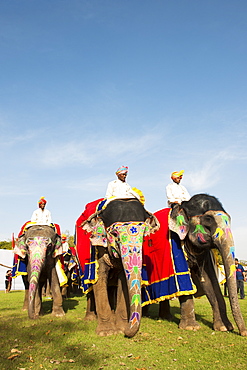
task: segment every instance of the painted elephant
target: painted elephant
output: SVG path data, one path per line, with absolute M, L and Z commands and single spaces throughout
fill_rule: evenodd
M 28 277 L 28 282 L 25 278 L 25 289 L 28 288 L 25 292 L 25 298 L 24 307 L 28 306 L 28 312 L 29 318 L 34 319 L 38 317 L 42 312 L 42 288 L 48 279 L 51 288 L 53 300 L 53 305 L 52 314 L 55 316 L 63 316 L 64 312 L 62 306 L 62 296 L 60 290 L 60 286 L 56 269 L 56 263 L 59 255 L 62 254 L 61 242 L 60 238 L 52 227 L 45 225 L 33 225 L 26 230 L 24 234 L 20 237 L 18 242 L 13 251 L 22 258 L 28 257 L 27 269 Z
M 159 226 L 155 217 L 144 209 L 143 205 L 136 199 L 117 199 L 110 202 L 105 209 L 97 212 L 82 223 L 82 228 L 88 232 L 91 232 L 91 238 L 92 253 L 96 253 L 97 272 L 94 276 L 99 276 L 94 280 L 93 289 L 93 293 L 95 300 L 95 308 L 92 300 L 88 299 L 88 310 L 95 310 L 97 314 L 98 324 L 96 331 L 98 335 L 104 336 L 119 333 L 123 333 L 128 337 L 133 337 L 139 329 L 141 317 L 141 291 L 142 247 L 144 235 L 154 232 Z M 114 292 L 108 300 L 109 280 L 113 279 L 117 279 L 117 297 L 115 297 Z M 89 265 L 92 270 L 92 262 Z M 93 275 L 91 269 L 89 274 Z M 90 316 L 89 311 L 86 316 Z M 90 292 L 89 297 L 93 294 Z
M 68 251 L 63 254 L 64 266 L 64 271 L 68 281 L 67 282 L 61 289 L 62 297 L 65 298 L 70 298 L 71 294 L 79 295 L 81 292 L 80 285 L 79 270 L 78 266 L 79 264 L 76 255 L 74 255 L 70 249 Z
M 189 201 L 185 201 L 180 205 L 175 205 L 170 214 L 169 226 L 171 230 L 179 235 L 180 239 L 184 241 L 185 250 L 188 257 L 188 263 L 195 281 L 202 287 L 212 307 L 213 313 L 213 326 L 215 330 L 224 331 L 234 330 L 227 316 L 225 301 L 222 294 L 215 271 L 211 255 L 211 250 L 216 248 L 221 254 L 225 270 L 231 308 L 234 319 L 239 330 L 240 335 L 247 336 L 247 332 L 238 301 L 235 272 L 234 255 L 234 244 L 231 231 L 230 216 L 227 214 L 219 200 L 212 196 L 205 194 L 196 194 Z

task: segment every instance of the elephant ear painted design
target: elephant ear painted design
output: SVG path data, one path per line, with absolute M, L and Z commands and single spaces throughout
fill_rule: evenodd
M 27 254 L 28 250 L 25 242 L 25 238 L 26 237 L 22 236 L 15 245 L 13 252 L 22 258 L 25 258 Z
M 107 248 L 107 236 L 105 228 L 103 221 L 99 218 L 98 218 L 94 220 L 93 224 L 90 225 L 91 234 L 90 237 L 90 241 L 93 246 L 102 246 L 106 248 Z M 87 225 L 85 229 L 88 231 Z
M 63 248 L 61 240 L 61 237 L 59 236 L 57 236 L 55 245 L 54 252 L 53 251 L 52 257 L 55 258 L 58 256 L 62 255 L 63 253 Z
M 150 214 L 150 217 L 146 219 L 145 224 L 146 224 L 145 233 L 144 231 L 144 236 L 147 236 L 154 233 L 158 230 L 160 229 L 160 224 L 157 218 L 154 214 Z
M 179 206 L 175 206 L 173 210 L 171 210 L 169 217 L 169 229 L 175 232 L 179 236 L 180 240 L 184 240 L 189 230 L 189 225 L 187 216 L 183 210 L 184 209 L 180 209 Z

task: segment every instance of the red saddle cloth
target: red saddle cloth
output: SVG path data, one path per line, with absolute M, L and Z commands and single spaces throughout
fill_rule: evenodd
M 105 198 L 101 198 L 99 199 L 87 204 L 84 211 L 78 219 L 77 218 L 76 225 L 76 243 L 75 241 L 77 254 L 79 261 L 83 272 L 84 270 L 85 263 L 89 263 L 90 261 L 90 233 L 89 233 L 82 229 L 81 225 L 83 221 L 86 221 L 92 214 L 96 212 L 97 205 Z
M 18 235 L 18 238 L 24 234 L 27 229 L 27 226 L 30 227 L 35 225 L 35 223 L 31 223 L 31 221 L 26 221 L 28 222 L 25 222 L 23 226 L 22 226 L 20 231 Z M 58 224 L 50 224 L 52 225 L 47 225 L 53 227 L 56 233 L 60 236 L 61 236 L 61 232 L 60 227 Z
M 158 219 L 160 223 L 160 229 L 153 234 L 145 238 L 143 246 L 143 262 L 146 266 L 148 273 L 148 277 L 149 283 L 153 283 L 170 277 L 175 274 L 173 261 L 171 248 L 171 244 L 169 236 L 168 218 L 171 208 L 166 208 L 161 210 L 154 213 L 154 214 Z

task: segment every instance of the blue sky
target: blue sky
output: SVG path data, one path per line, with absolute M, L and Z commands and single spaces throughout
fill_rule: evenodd
M 123 164 L 129 166 L 128 183 L 142 190 L 146 198 L 146 208 L 153 212 L 166 206 L 165 186 L 170 182 L 170 172 L 185 169 L 183 182 L 191 195 L 202 192 L 217 196 L 231 216 L 237 257 L 247 260 L 246 233 L 247 216 L 242 210 L 247 208 L 246 190 L 247 134 L 247 72 L 247 24 L 246 20 L 247 4 L 245 0 L 215 0 L 211 1 L 185 0 L 124 0 L 86 1 L 82 0 L 4 1 L 0 3 L 0 160 L 0 200 L 0 240 L 9 240 L 13 231 L 17 235 L 21 225 L 30 218 L 40 196 L 45 196 L 54 222 L 59 223 L 63 231 L 74 233 L 74 224 L 88 202 L 104 196 L 108 182 L 114 179 L 116 169 Z

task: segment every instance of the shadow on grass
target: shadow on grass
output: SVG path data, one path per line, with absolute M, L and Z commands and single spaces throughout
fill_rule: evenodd
M 65 313 L 69 312 L 68 311 L 76 309 L 76 305 L 77 307 L 79 305 L 79 301 L 76 299 L 70 299 L 72 298 L 63 300 L 63 308 Z M 52 311 L 53 300 L 51 299 L 47 299 L 42 301 L 43 315 L 46 315 L 51 313 Z
M 149 306 L 148 313 L 147 317 L 154 320 L 160 319 L 159 316 L 159 305 L 157 304 L 153 304 Z M 173 317 L 172 322 L 175 322 L 178 326 L 180 322 L 181 314 L 180 307 L 174 306 L 170 306 L 170 310 L 171 314 Z M 205 315 L 200 314 L 196 314 L 196 319 L 199 324 L 201 323 L 202 324 L 210 328 L 211 330 L 213 327 L 213 322 L 209 321 L 206 318 L 205 320 Z M 162 320 L 166 321 L 165 319 Z

